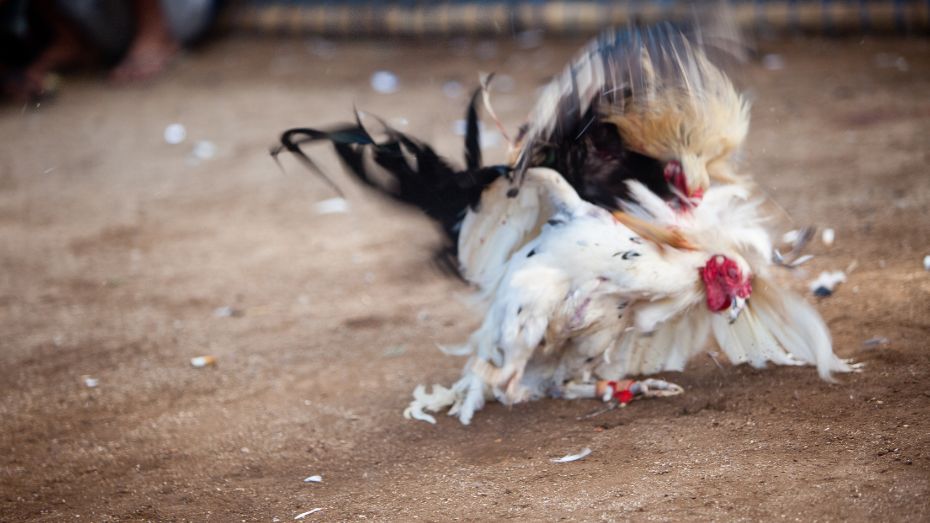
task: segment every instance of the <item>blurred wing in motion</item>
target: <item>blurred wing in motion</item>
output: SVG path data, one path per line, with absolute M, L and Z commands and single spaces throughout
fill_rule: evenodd
M 561 172 L 584 199 L 613 210 L 627 194 L 626 180 L 636 179 L 665 200 L 675 197 L 699 198 L 712 179 L 728 182 L 736 181 L 729 165 L 731 156 L 743 142 L 748 128 L 748 106 L 724 73 L 710 62 L 702 34 L 695 28 L 687 33 L 666 22 L 652 27 L 607 31 L 592 41 L 543 90 L 520 137 L 514 156 L 515 180 L 522 181 L 522 173 L 531 166 L 547 166 Z M 738 40 L 733 36 L 712 39 L 730 49 L 738 52 Z

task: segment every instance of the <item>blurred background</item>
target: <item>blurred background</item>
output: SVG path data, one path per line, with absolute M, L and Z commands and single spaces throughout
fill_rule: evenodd
M 58 86 L 54 72 L 93 65 L 109 68 L 109 79 L 118 82 L 138 82 L 159 75 L 181 49 L 192 47 L 210 37 L 252 35 L 304 37 L 316 35 L 343 38 L 438 38 L 467 35 L 511 39 L 523 47 L 538 45 L 543 37 L 588 36 L 604 28 L 624 24 L 649 24 L 664 20 L 688 22 L 714 6 L 727 5 L 726 12 L 736 26 L 754 37 L 807 34 L 829 35 L 924 34 L 930 26 L 930 8 L 925 0 L 749 0 L 726 2 L 698 2 L 667 0 L 588 1 L 458 0 L 431 2 L 406 1 L 258 0 L 5 0 L 0 6 L 4 92 L 15 99 L 29 99 L 51 94 Z
M 752 103 L 752 124 L 741 165 L 784 210 L 771 225 L 775 236 L 810 224 L 835 230 L 835 243 L 810 245 L 813 261 L 781 276 L 801 294 L 819 271 L 846 270 L 848 280 L 815 305 L 830 325 L 837 354 L 866 363 L 866 371 L 827 385 L 809 368 L 720 367 L 701 357 L 683 374 L 664 376 L 688 391 L 672 400 L 640 403 L 580 422 L 593 405 L 551 400 L 508 408 L 491 404 L 470 428 L 442 418 L 438 427 L 405 421 L 400 415 L 417 383 L 452 383 L 462 364 L 434 348 L 463 340 L 478 323 L 463 300 L 469 289 L 433 269 L 431 258 L 440 237 L 418 213 L 399 209 L 350 182 L 326 145 L 307 149 L 345 194 L 345 200 L 288 156 L 277 166 L 267 153 L 284 129 L 352 122 L 355 107 L 431 144 L 461 166 L 465 106 L 482 73 L 495 72 L 492 103 L 511 137 L 525 118 L 539 89 L 602 27 L 708 17 L 707 4 L 670 1 L 444 1 L 0 0 L 0 521 L 181 521 L 286 521 L 317 507 L 307 520 L 556 520 L 790 520 L 921 521 L 930 513 L 930 350 L 930 279 L 921 262 L 930 252 L 930 40 L 930 2 L 913 0 L 729 1 L 730 20 L 743 31 L 750 53 L 727 70 Z M 506 158 L 506 135 L 486 118 L 481 146 L 488 163 Z M 595 451 L 586 460 L 561 469 L 548 460 L 587 446 Z

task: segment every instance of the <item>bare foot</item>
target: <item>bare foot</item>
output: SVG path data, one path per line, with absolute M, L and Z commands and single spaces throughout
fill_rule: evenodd
M 137 82 L 151 79 L 163 72 L 177 53 L 180 47 L 168 28 L 159 0 L 136 0 L 135 15 L 137 26 L 136 35 L 126 55 L 122 60 L 110 73 L 110 80 L 121 83 Z
M 119 83 L 139 82 L 151 79 L 165 71 L 179 50 L 178 44 L 171 37 L 145 38 L 141 36 L 134 41 L 125 58 L 110 72 L 110 79 Z
M 2 92 L 18 101 L 36 101 L 53 95 L 57 84 L 55 73 L 63 69 L 88 65 L 92 61 L 92 52 L 80 37 L 75 27 L 66 19 L 53 11 L 46 11 L 46 16 L 53 29 L 54 38 L 30 64 L 23 71 L 4 71 L 2 83 Z

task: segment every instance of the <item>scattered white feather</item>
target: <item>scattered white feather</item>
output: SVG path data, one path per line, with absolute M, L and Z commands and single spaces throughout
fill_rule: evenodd
M 324 509 L 318 507 L 302 513 L 294 517 L 294 520 L 300 520 L 306 517 L 307 516 L 312 514 L 323 510 Z
M 814 280 L 809 284 L 809 288 L 812 293 L 818 296 L 830 296 L 838 285 L 846 281 L 846 274 L 842 271 L 824 271 Z
M 213 313 L 214 317 L 221 318 L 240 316 L 242 312 L 231 306 L 224 306 L 214 309 Z
M 398 91 L 399 87 L 399 81 L 396 75 L 389 71 L 381 70 L 375 72 L 371 77 L 371 85 L 374 90 L 380 93 L 389 94 Z
M 195 357 L 190 360 L 191 364 L 194 368 L 202 368 L 216 364 L 216 357 L 208 355 L 206 356 L 201 356 Z
M 84 385 L 88 388 L 96 388 L 99 384 L 99 380 L 95 378 L 88 376 L 84 376 L 83 379 Z
M 930 255 L 928 255 L 924 257 L 923 261 L 923 265 L 925 270 L 930 271 Z
M 551 459 L 550 461 L 554 463 L 563 463 L 577 461 L 582 459 L 591 454 L 592 450 L 589 448 L 583 448 L 579 453 L 575 454 L 571 454 L 558 458 Z
M 321 483 L 322 481 L 322 476 L 320 475 L 313 475 L 304 479 L 303 482 L 308 483 Z
M 216 145 L 209 141 L 203 140 L 196 143 L 192 151 L 193 156 L 200 160 L 208 160 L 214 157 L 217 151 Z
M 328 214 L 347 213 L 349 210 L 349 203 L 343 198 L 338 197 L 320 201 L 315 204 L 314 208 L 317 214 Z
M 835 240 L 835 230 L 831 228 L 827 228 L 822 231 L 821 238 L 823 244 L 827 246 L 831 246 Z
M 801 231 L 797 230 L 790 230 L 783 234 L 782 239 L 783 243 L 793 244 L 799 239 L 801 235 Z
M 186 129 L 181 123 L 174 123 L 167 126 L 164 131 L 163 136 L 165 142 L 172 145 L 180 144 L 185 140 L 187 135 Z
M 452 345 L 445 345 L 437 344 L 437 348 L 443 353 L 447 355 L 454 356 L 465 356 L 470 355 L 473 351 L 472 347 L 468 344 Z

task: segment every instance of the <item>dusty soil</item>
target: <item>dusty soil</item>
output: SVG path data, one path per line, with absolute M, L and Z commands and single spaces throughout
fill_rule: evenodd
M 816 303 L 834 333 L 836 352 L 866 364 L 864 372 L 825 384 L 811 368 L 718 367 L 710 358 L 699 357 L 685 373 L 664 375 L 688 389 L 681 397 L 641 402 L 585 421 L 577 418 L 599 407 L 595 402 L 542 401 L 509 409 L 492 403 L 467 428 L 444 416 L 437 426 L 403 420 L 401 413 L 415 384 L 453 381 L 462 362 L 438 353 L 435 343 L 461 341 L 478 321 L 462 301 L 468 289 L 434 270 L 428 258 L 439 237 L 420 215 L 387 205 L 338 176 L 353 205 L 349 214 L 318 215 L 312 204 L 332 194 L 289 158 L 283 174 L 267 156 L 268 147 L 285 127 L 346 121 L 354 104 L 397 122 L 459 159 L 460 139 L 451 132 L 465 100 L 446 98 L 440 87 L 452 79 L 471 87 L 479 70 L 510 74 L 516 89 L 494 100 L 505 121 L 516 125 L 530 105 L 532 89 L 557 69 L 579 41 L 550 42 L 531 52 L 480 42 L 322 44 L 318 42 L 226 40 L 184 59 L 165 78 L 148 87 L 116 89 L 91 78 L 67 78 L 59 98 L 37 108 L 3 107 L 0 117 L 0 521 L 285 520 L 319 506 L 306 520 L 779 520 L 926 521 L 930 516 L 930 279 L 920 260 L 930 252 L 930 45 L 924 40 L 807 41 L 763 44 L 763 51 L 784 57 L 781 71 L 750 65 L 741 78 L 755 102 L 746 164 L 790 216 L 776 227 L 811 224 L 836 228 L 835 246 L 811 245 L 815 261 L 785 278 L 800 290 L 818 271 L 858 265 L 834 296 Z M 400 92 L 380 95 L 368 86 L 371 72 L 384 68 L 399 74 Z M 174 120 L 187 126 L 189 140 L 173 147 L 162 142 L 163 128 Z M 190 155 L 198 139 L 216 143 L 216 157 L 197 162 Z M 555 465 L 548 460 L 587 447 L 594 451 L 585 461 Z M 215 354 L 217 366 L 194 370 L 190 357 Z M 230 306 L 242 314 L 217 318 L 214 309 Z M 327 169 L 339 171 L 328 151 L 319 149 Z M 864 339 L 888 337 L 887 345 L 865 346 Z M 324 476 L 321 485 L 301 481 L 314 473 Z M 96 388 L 85 387 L 84 375 L 100 380 Z

